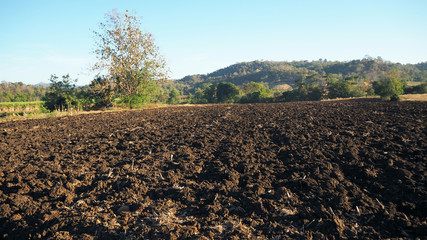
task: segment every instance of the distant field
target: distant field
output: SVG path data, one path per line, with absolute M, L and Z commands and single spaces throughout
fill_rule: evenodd
M 23 118 L 27 118 L 28 116 L 32 116 L 37 113 L 43 111 L 43 106 L 44 102 L 42 101 L 37 101 L 33 102 L 0 102 L 0 117 L 2 117 L 2 121 L 16 119 L 16 117 Z
M 407 84 L 409 86 L 415 86 L 420 85 L 426 82 L 414 81 L 408 81 Z
M 404 94 L 406 95 L 401 95 L 401 100 L 404 101 L 427 101 L 427 94 Z
M 0 112 L 5 112 L 22 111 L 28 108 L 31 108 L 28 110 L 34 110 L 34 108 L 39 108 L 45 103 L 42 101 L 35 101 L 33 102 L 0 102 Z
M 405 94 L 400 96 L 400 100 L 403 101 L 427 101 L 427 94 Z M 356 97 L 352 98 L 344 98 L 328 99 L 324 99 L 321 101 L 339 101 L 343 100 L 360 99 L 368 99 L 365 97 Z M 369 97 L 367 98 L 373 99 L 377 98 L 378 99 L 380 98 L 377 96 L 373 96 L 375 97 Z

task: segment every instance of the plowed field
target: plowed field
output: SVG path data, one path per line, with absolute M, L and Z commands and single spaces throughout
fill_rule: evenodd
M 425 239 L 427 235 L 427 204 L 426 173 L 427 139 L 426 132 L 427 104 L 420 102 L 389 103 L 363 101 L 355 102 L 329 102 L 179 107 L 71 116 L 60 118 L 0 123 L 0 238 L 11 239 L 230 239 L 375 239 L 384 238 Z

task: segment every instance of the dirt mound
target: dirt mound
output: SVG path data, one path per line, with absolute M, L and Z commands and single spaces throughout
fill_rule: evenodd
M 245 239 L 249 238 L 274 239 L 295 239 L 414 238 L 427 236 L 427 205 L 426 174 L 427 139 L 426 135 L 427 103 L 402 102 L 398 103 L 366 102 L 318 102 L 314 103 L 300 103 L 182 107 L 84 115 L 60 118 L 0 123 L 0 238 L 13 239 L 41 238 L 62 239 L 129 239 L 142 238 L 179 239 Z

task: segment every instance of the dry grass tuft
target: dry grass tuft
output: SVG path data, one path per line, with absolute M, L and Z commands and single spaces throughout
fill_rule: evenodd
M 175 215 L 176 213 L 176 209 L 174 208 L 172 208 L 167 211 L 163 212 L 159 214 L 158 213 L 154 213 L 154 219 L 157 225 L 162 226 L 166 226 L 171 229 L 175 229 L 177 226 L 177 225 L 182 223 L 184 221 Z
M 298 212 L 297 211 L 296 209 L 284 208 L 280 210 L 280 215 L 285 216 L 294 215 Z
M 254 230 L 251 226 L 247 226 L 241 222 L 240 218 L 239 220 L 235 220 L 216 225 L 212 227 L 210 227 L 211 229 L 216 231 L 220 234 L 232 233 L 235 232 L 239 233 L 246 238 L 250 239 L 253 235 Z

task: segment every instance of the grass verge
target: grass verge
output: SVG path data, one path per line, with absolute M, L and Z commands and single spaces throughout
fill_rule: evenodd
M 5 103 L 0 103 L 0 110 L 3 105 L 4 110 L 0 111 L 0 122 L 13 121 L 23 120 L 30 119 L 38 119 L 59 117 L 76 115 L 83 114 L 87 114 L 107 112 L 125 111 L 143 109 L 149 109 L 165 107 L 172 106 L 167 104 L 155 103 L 150 103 L 142 104 L 136 108 L 132 109 L 122 106 L 116 106 L 105 108 L 100 110 L 80 111 L 75 110 L 67 111 L 54 111 L 50 112 L 43 107 L 43 102 L 35 102 L 28 105 L 23 104 Z M 20 106 L 27 106 L 24 108 L 17 108 Z M 33 108 L 28 106 L 38 106 Z M 8 106 L 14 106 L 13 108 Z
M 43 102 L 42 101 L 38 102 L 14 102 L 0 103 L 0 122 L 31 119 L 36 119 L 69 116 L 81 114 L 86 114 L 106 112 L 124 111 L 131 110 L 145 109 L 149 109 L 173 106 L 174 105 L 170 105 L 158 103 L 148 103 L 141 105 L 137 108 L 132 109 L 122 106 L 115 106 L 99 110 L 83 111 L 78 111 L 74 110 L 70 111 L 56 111 L 50 112 L 46 110 L 43 106 Z M 427 94 L 406 94 L 400 96 L 401 101 L 427 101 Z M 338 101 L 342 100 L 363 99 L 368 99 L 364 97 L 359 98 L 335 99 L 326 99 L 321 101 Z M 368 97 L 374 99 L 379 99 L 379 97 Z M 190 105 L 179 105 L 182 106 L 195 106 L 192 104 Z

